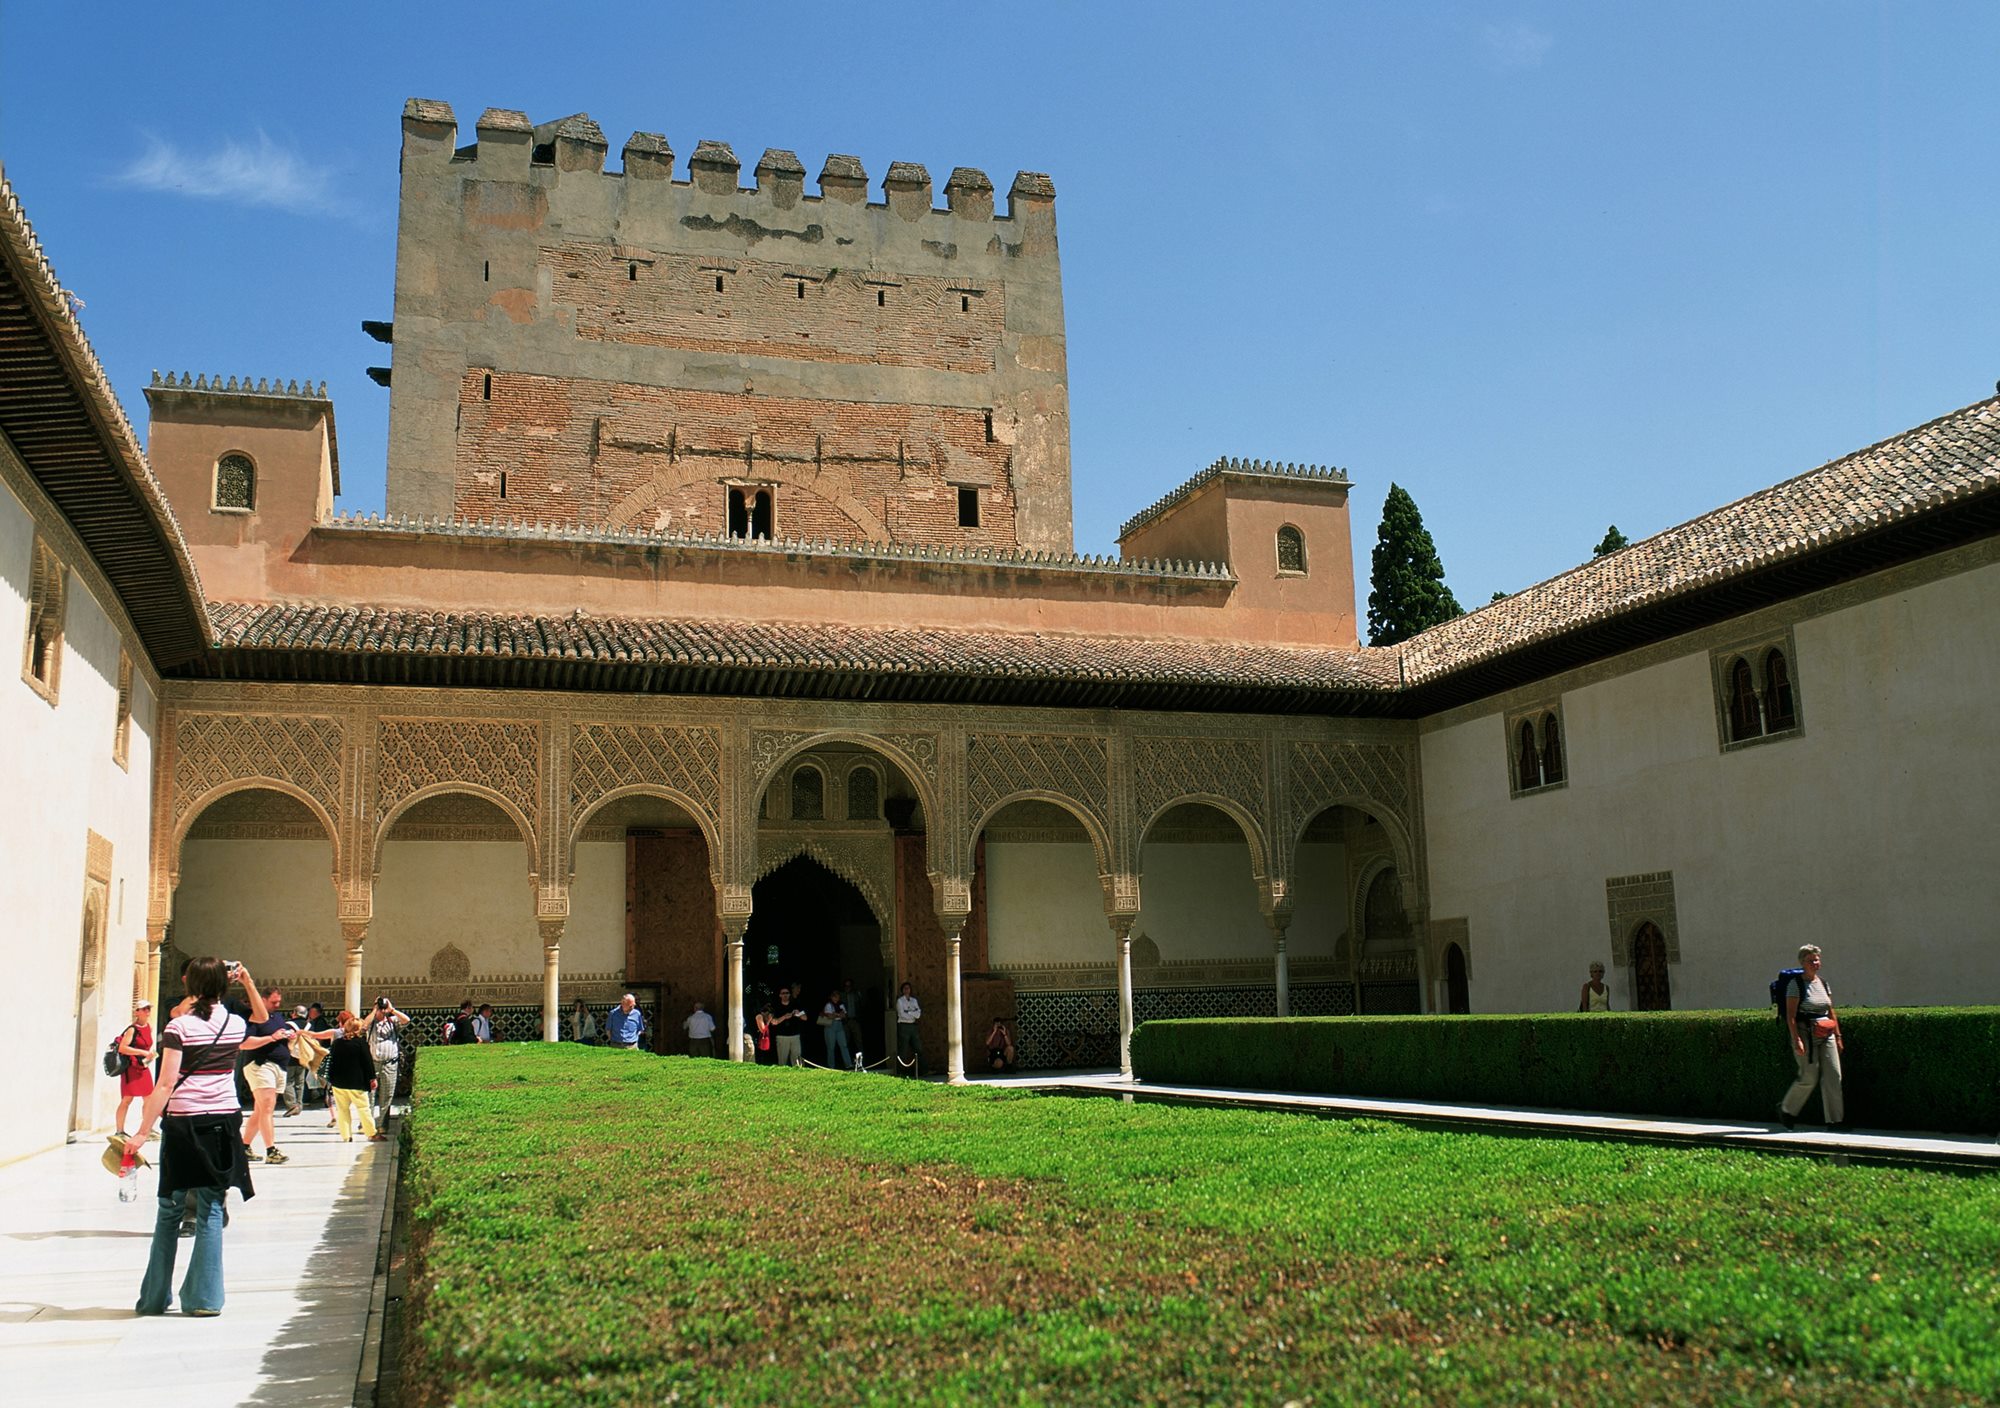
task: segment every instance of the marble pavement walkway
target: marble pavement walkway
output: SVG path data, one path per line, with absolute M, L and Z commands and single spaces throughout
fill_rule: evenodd
M 102 1135 L 0 1167 L 0 1396 L 10 1405 L 227 1408 L 231 1405 L 343 1406 L 373 1399 L 371 1300 L 393 1166 L 392 1143 L 340 1142 L 320 1109 L 279 1121 L 279 1141 L 292 1161 L 278 1168 L 251 1166 L 257 1196 L 246 1204 L 233 1195 L 224 1246 L 225 1308 L 216 1318 L 139 1317 L 132 1311 L 148 1254 L 156 1204 L 152 1170 L 141 1170 L 141 1198 L 129 1204 L 118 1201 L 117 1180 L 101 1167 Z M 175 1279 L 176 1292 L 192 1242 L 183 1239 Z

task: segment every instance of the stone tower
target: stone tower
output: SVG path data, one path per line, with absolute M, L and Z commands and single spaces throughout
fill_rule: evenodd
M 621 171 L 606 171 L 603 131 L 584 114 L 535 126 L 522 113 L 489 108 L 464 147 L 447 104 L 411 99 L 404 112 L 394 326 L 389 456 L 387 505 L 393 513 L 525 520 L 668 533 L 1066 550 L 1072 547 L 1065 339 L 1052 184 L 1045 175 L 1017 174 L 1001 214 L 985 174 L 959 167 L 945 184 L 945 209 L 936 208 L 924 166 L 893 163 L 873 204 L 858 160 L 830 155 L 809 195 L 803 165 L 790 151 L 766 150 L 747 189 L 728 145 L 700 142 L 681 181 L 665 138 L 638 132 L 624 145 Z

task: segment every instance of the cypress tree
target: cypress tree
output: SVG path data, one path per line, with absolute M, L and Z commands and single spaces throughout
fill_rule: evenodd
M 1379 646 L 1393 644 L 1464 613 L 1444 581 L 1444 569 L 1412 496 L 1392 482 L 1388 492 L 1372 558 L 1368 619 L 1370 644 Z
M 1593 551 L 1593 557 L 1600 557 L 1628 545 L 1628 540 L 1614 524 L 1609 526 L 1604 537 Z

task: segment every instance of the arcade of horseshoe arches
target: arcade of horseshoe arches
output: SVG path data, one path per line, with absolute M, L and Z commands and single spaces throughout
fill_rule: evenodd
M 176 684 L 163 700 L 148 929 L 155 975 L 175 917 L 176 895 L 201 817 L 227 798 L 248 792 L 278 792 L 309 814 L 330 845 L 330 889 L 342 947 L 338 972 L 314 971 L 309 954 L 279 949 L 255 956 L 289 993 L 336 996 L 356 1011 L 376 978 L 395 990 L 412 975 L 370 962 L 376 885 L 397 822 L 427 801 L 453 795 L 481 799 L 515 832 L 510 903 L 531 918 L 542 949 L 541 974 L 495 971 L 482 954 L 468 995 L 539 991 L 542 1024 L 555 1033 L 568 990 L 563 986 L 580 840 L 606 806 L 628 798 L 658 799 L 666 815 L 699 838 L 713 914 L 695 970 L 712 969 L 713 985 L 677 995 L 721 1000 L 739 1026 L 745 939 L 759 879 L 799 854 L 858 887 L 880 924 L 889 968 L 931 989 L 917 995 L 945 1018 L 936 1037 L 962 1027 L 954 998 L 969 957 L 1013 987 L 993 931 L 1008 925 L 981 880 L 981 837 L 1003 823 L 1003 833 L 1037 838 L 990 843 L 998 848 L 1061 846 L 1064 829 L 1087 851 L 1097 935 L 1079 906 L 1070 982 L 1109 979 L 1123 1058 L 1133 1018 L 1135 927 L 1147 980 L 1162 974 L 1141 926 L 1146 854 L 1181 850 L 1147 839 L 1171 831 L 1175 817 L 1209 821 L 1241 869 L 1236 882 L 1265 939 L 1261 951 L 1229 954 L 1234 975 L 1267 994 L 1266 1011 L 1289 1012 L 1295 965 L 1287 952 L 1302 858 L 1323 868 L 1329 848 L 1306 840 L 1329 816 L 1347 815 L 1368 839 L 1353 849 L 1394 869 L 1401 911 L 1422 916 L 1412 730 L 1391 722 L 855 704 L 837 702 L 607 701 L 577 694 Z M 845 783 L 857 765 L 913 801 L 902 835 L 824 792 L 812 818 L 769 804 L 774 784 L 789 784 L 801 767 Z M 1323 988 L 1337 972 L 1329 938 L 1318 932 L 1296 975 Z M 1373 970 L 1404 991 L 1427 960 L 1414 949 Z M 1007 815 L 1054 808 L 1068 827 L 1004 829 Z M 1344 919 L 1358 899 L 1345 873 L 1335 878 Z M 1338 976 L 1350 995 L 1359 974 L 1347 954 Z M 589 1000 L 613 997 L 603 982 L 586 982 Z M 257 838 L 253 829 L 225 829 L 230 840 Z

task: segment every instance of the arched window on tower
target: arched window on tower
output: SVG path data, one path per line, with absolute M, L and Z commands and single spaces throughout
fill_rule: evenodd
M 1542 782 L 1546 785 L 1562 782 L 1566 775 L 1563 749 L 1558 718 L 1553 712 L 1543 717 L 1541 759 Z
M 1772 648 L 1766 656 L 1764 664 L 1765 678 L 1764 700 L 1769 732 L 1774 733 L 1796 729 L 1799 725 L 1787 659 L 1782 649 Z
M 773 496 L 769 489 L 758 489 L 750 506 L 749 536 L 754 539 L 771 540 L 773 536 Z
M 849 773 L 847 781 L 847 812 L 849 820 L 877 820 L 880 815 L 880 785 L 878 776 L 872 767 L 862 765 L 855 768 Z
M 230 453 L 222 456 L 216 464 L 213 507 L 224 510 L 253 511 L 255 507 L 256 483 L 256 470 L 253 462 L 246 454 Z
M 1303 533 L 1293 525 L 1284 525 L 1278 529 L 1276 537 L 1277 568 L 1280 572 L 1303 574 L 1307 572 L 1307 561 Z
M 1729 669 L 1728 708 L 1731 742 L 1738 742 L 1759 737 L 1763 731 L 1758 701 L 1756 695 L 1752 669 L 1746 660 L 1739 656 L 1734 659 Z
M 792 773 L 792 819 L 797 820 L 820 820 L 824 818 L 824 778 L 818 768 L 810 765 L 801 765 Z
M 1518 726 L 1516 740 L 1516 791 L 1528 791 L 1541 785 L 1540 761 L 1537 748 L 1533 721 L 1524 719 Z
M 746 491 L 739 487 L 731 487 L 728 491 L 727 503 L 728 537 L 744 540 L 750 536 L 749 506 Z

